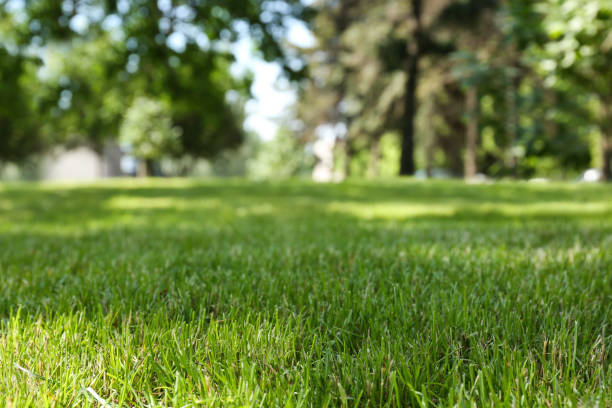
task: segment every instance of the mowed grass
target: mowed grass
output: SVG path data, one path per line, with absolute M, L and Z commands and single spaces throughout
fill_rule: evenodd
M 536 185 L 517 183 L 469 186 L 459 182 L 348 182 L 336 185 L 317 185 L 303 182 L 253 183 L 243 181 L 127 180 L 80 186 L 0 184 L 0 406 L 39 406 L 217 406 L 416 406 L 611 407 L 612 399 L 612 186 Z

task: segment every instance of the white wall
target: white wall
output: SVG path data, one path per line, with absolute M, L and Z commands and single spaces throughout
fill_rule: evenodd
M 48 155 L 43 161 L 41 168 L 41 175 L 43 179 L 50 180 L 78 180 L 83 181 L 99 179 L 104 176 L 104 168 L 103 161 L 97 153 L 88 147 L 79 147 L 69 150 L 58 150 Z

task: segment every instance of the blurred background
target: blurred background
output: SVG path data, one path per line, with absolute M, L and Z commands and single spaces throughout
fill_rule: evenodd
M 606 0 L 54 0 L 0 0 L 0 178 L 6 180 L 41 179 L 91 180 L 108 177 L 179 176 L 205 177 L 224 176 L 263 178 L 306 177 L 321 181 L 337 181 L 349 177 L 378 178 L 409 175 L 419 178 L 516 179 L 597 181 L 612 180 L 612 1 Z

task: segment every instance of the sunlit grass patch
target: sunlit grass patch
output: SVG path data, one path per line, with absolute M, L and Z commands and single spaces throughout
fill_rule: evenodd
M 187 201 L 179 198 L 165 197 L 142 197 L 120 196 L 114 196 L 106 202 L 106 206 L 110 209 L 115 210 L 136 210 L 159 209 L 183 210 L 188 209 L 197 209 L 204 210 L 220 206 L 220 201 L 217 199 L 202 199 L 195 201 Z
M 377 219 L 398 220 L 430 216 L 443 217 L 450 217 L 466 213 L 470 213 L 475 216 L 479 214 L 483 216 L 492 215 L 515 217 L 526 216 L 543 216 L 547 217 L 556 216 L 562 217 L 573 216 L 599 216 L 606 219 L 612 217 L 612 202 L 570 202 L 562 201 L 527 203 L 470 203 L 466 202 L 454 203 L 415 203 L 398 201 L 394 202 L 376 203 L 348 202 L 330 202 L 327 207 L 329 211 L 365 219 Z

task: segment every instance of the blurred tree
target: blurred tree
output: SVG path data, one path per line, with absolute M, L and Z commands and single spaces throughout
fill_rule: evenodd
M 288 74 L 297 78 L 303 73 L 303 68 L 294 63 L 295 56 L 288 56 L 282 44 L 288 18 L 309 19 L 312 10 L 299 0 L 276 1 L 272 0 L 212 0 L 204 2 L 191 1 L 149 0 L 122 1 L 112 0 L 67 1 L 45 0 L 23 0 L 23 6 L 4 1 L 0 5 L 1 13 L 17 15 L 20 23 L 14 27 L 15 36 L 21 44 L 36 43 L 40 45 L 50 42 L 69 40 L 78 35 L 87 37 L 96 36 L 102 30 L 113 31 L 118 39 L 125 41 L 130 52 L 143 58 L 148 57 L 154 58 L 165 57 L 164 47 L 180 51 L 192 44 L 212 53 L 227 51 L 227 44 L 236 38 L 241 30 L 246 29 L 251 35 L 265 59 L 278 61 L 283 64 Z
M 601 158 L 602 174 L 605 180 L 612 180 L 612 68 L 612 7 L 610 0 L 574 0 L 570 1 L 549 0 L 537 2 L 545 17 L 543 21 L 549 40 L 542 49 L 548 58 L 542 61 L 541 68 L 545 71 L 549 81 L 553 83 L 562 79 L 569 80 L 576 86 L 593 95 L 597 103 L 597 108 L 593 118 L 599 127 L 601 143 Z
M 314 158 L 313 154 L 308 152 L 306 146 L 295 137 L 295 132 L 291 130 L 286 126 L 282 126 L 278 131 L 275 137 L 271 140 L 261 143 L 254 158 L 249 162 L 248 171 L 249 175 L 256 178 L 286 178 L 300 176 L 309 176 L 312 171 L 314 163 Z
M 478 171 L 478 156 L 480 137 L 480 101 L 482 89 L 485 83 L 494 82 L 494 77 L 500 73 L 500 69 L 496 67 L 493 61 L 500 47 L 500 36 L 495 24 L 496 14 L 493 10 L 498 6 L 493 2 L 486 2 L 486 9 L 475 14 L 474 8 L 480 6 L 476 3 L 470 3 L 456 4 L 446 9 L 444 14 L 440 19 L 440 23 L 452 30 L 452 34 L 455 38 L 455 50 L 450 56 L 447 89 L 452 89 L 450 84 L 456 82 L 456 91 L 461 92 L 463 98 L 460 97 L 463 107 L 462 111 L 464 120 L 460 121 L 454 118 L 455 123 L 464 122 L 462 129 L 465 133 L 463 165 L 463 174 L 465 179 L 471 179 L 475 177 Z M 459 16 L 473 13 L 477 16 L 465 20 Z M 452 123 L 453 119 L 447 119 L 447 123 Z M 461 133 L 457 133 L 456 138 L 460 138 Z
M 53 58 L 60 60 L 53 76 L 47 76 L 44 99 L 48 102 L 48 116 L 54 132 L 62 135 L 61 140 L 67 143 L 86 142 L 99 149 L 107 138 L 116 137 L 121 117 L 135 94 L 146 95 L 169 102 L 173 123 L 181 129 L 182 151 L 175 153 L 201 157 L 211 157 L 224 149 L 235 147 L 243 141 L 242 110 L 250 85 L 249 76 L 236 79 L 229 73 L 232 62 L 231 45 L 241 33 L 248 32 L 264 59 L 279 61 L 290 78 L 299 78 L 303 73 L 303 66 L 296 55 L 286 55 L 282 44 L 288 18 L 306 18 L 309 10 L 299 1 L 209 1 L 205 2 L 141 0 L 131 2 L 123 1 L 94 0 L 85 2 L 44 0 L 26 0 L 22 2 L 0 2 L 0 21 L 12 21 L 12 41 L 21 50 L 33 49 L 47 60 Z
M 350 161 L 354 150 L 352 134 L 346 131 L 351 125 L 354 115 L 346 109 L 345 101 L 353 68 L 342 61 L 346 53 L 347 47 L 345 40 L 346 31 L 360 14 L 360 0 L 335 1 L 331 0 L 317 0 L 313 5 L 317 11 L 316 16 L 313 20 L 313 28 L 317 36 L 317 46 L 307 50 L 302 50 L 308 62 L 309 80 L 302 90 L 301 102 L 297 108 L 299 116 L 305 125 L 303 131 L 306 140 L 311 141 L 317 137 L 317 132 L 322 125 L 337 130 L 335 136 L 337 145 L 335 154 L 340 153 L 345 157 L 344 175 L 348 176 L 350 172 Z M 340 147 L 343 152 L 338 152 Z
M 263 58 L 281 63 L 289 79 L 303 79 L 298 112 L 305 126 L 300 139 L 280 137 L 277 148 L 300 154 L 294 143 L 303 144 L 322 134 L 335 136 L 337 155 L 346 175 L 352 171 L 376 177 L 385 166 L 379 162 L 384 156 L 383 135 L 400 135 L 400 174 L 412 174 L 417 162 L 430 170 L 436 165 L 471 178 L 477 171 L 496 176 L 530 176 L 580 170 L 590 162 L 600 164 L 606 178 L 612 178 L 612 84 L 612 6 L 609 0 L 345 0 L 314 0 L 308 8 L 302 0 L 214 0 L 203 2 L 187 0 L 99 0 L 77 1 L 32 0 L 14 1 L 0 0 L 0 123 L 2 160 L 18 160 L 55 142 L 69 144 L 86 143 L 100 151 L 108 139 L 117 138 L 126 112 L 135 110 L 136 95 L 158 102 L 180 136 L 173 154 L 188 163 L 236 149 L 246 138 L 242 125 L 251 82 L 250 74 L 237 75 L 233 68 L 232 43 L 248 33 Z M 287 46 L 287 23 L 296 18 L 312 22 L 318 44 L 310 50 Z M 243 150 L 236 161 L 246 168 Z M 598 149 L 591 147 L 598 137 Z
M 549 157 L 554 157 L 558 167 L 568 170 L 581 168 L 588 160 L 588 141 L 585 137 L 584 109 L 564 96 L 568 89 L 546 87 L 533 64 L 541 57 L 534 50 L 547 40 L 542 25 L 543 17 L 533 2 L 522 0 L 510 0 L 497 3 L 489 3 L 486 10 L 480 12 L 477 20 L 456 18 L 457 14 L 471 13 L 469 3 L 458 3 L 446 10 L 455 17 L 441 17 L 439 30 L 446 35 L 452 34 L 457 51 L 440 60 L 439 70 L 448 74 L 430 76 L 438 85 L 427 85 L 432 95 L 426 98 L 437 101 L 430 115 L 442 118 L 431 121 L 435 127 L 435 142 L 427 145 L 442 148 L 449 161 L 445 163 L 457 173 L 457 161 L 452 152 L 457 152 L 457 142 L 465 136 L 467 146 L 464 163 L 464 172 L 468 177 L 477 170 L 499 176 L 508 175 L 530 177 L 538 171 L 539 163 L 550 163 Z M 458 120 L 457 104 L 464 105 L 463 114 L 464 120 Z M 461 86 L 458 91 L 452 92 L 454 82 Z M 575 126 L 565 126 L 569 119 Z M 480 97 L 474 98 L 475 87 Z M 484 128 L 484 136 L 479 137 Z
M 315 22 L 324 26 L 323 21 L 333 28 L 321 33 L 320 46 L 323 52 L 318 49 L 311 55 L 314 68 L 311 72 L 314 85 L 321 84 L 319 93 L 310 89 L 305 100 L 308 110 L 313 105 L 308 102 L 323 95 L 323 90 L 330 94 L 329 88 L 335 89 L 336 97 L 320 97 L 323 115 L 328 118 L 334 111 L 341 115 L 348 129 L 347 142 L 355 146 L 365 146 L 372 151 L 371 163 L 375 163 L 379 155 L 377 147 L 382 134 L 389 130 L 398 129 L 401 135 L 400 174 L 405 175 L 414 173 L 414 144 L 415 134 L 414 123 L 417 110 L 417 90 L 422 73 L 421 66 L 423 58 L 446 55 L 454 49 L 454 39 L 452 35 L 439 35 L 441 25 L 450 20 L 476 21 L 481 11 L 493 6 L 497 2 L 490 0 L 473 0 L 466 5 L 462 2 L 444 1 L 423 2 L 419 0 L 404 2 L 396 0 L 378 0 L 374 1 L 354 1 L 349 10 L 344 10 L 335 2 L 317 2 L 320 15 Z M 338 15 L 346 17 L 339 20 Z
M 141 160 L 138 173 L 142 176 L 153 175 L 154 161 L 179 150 L 181 129 L 173 125 L 169 108 L 160 101 L 145 97 L 136 97 L 127 111 L 120 129 L 120 141 L 130 147 L 130 153 L 135 157 Z
M 527 23 L 533 23 L 533 14 L 524 0 L 507 0 L 509 1 L 457 2 L 447 8 L 439 21 L 443 29 L 449 30 L 455 38 L 455 46 L 457 50 L 450 55 L 450 77 L 457 81 L 464 94 L 463 103 L 463 113 L 465 125 L 465 148 L 463 172 L 466 179 L 474 177 L 479 169 L 483 171 L 482 164 L 477 163 L 484 157 L 480 144 L 480 134 L 483 122 L 481 116 L 481 99 L 487 92 L 497 98 L 503 97 L 503 109 L 497 110 L 503 130 L 499 132 L 505 136 L 501 146 L 507 146 L 508 156 L 507 165 L 516 171 L 515 146 L 519 130 L 519 115 L 518 90 L 527 69 L 521 59 L 522 52 L 529 42 L 527 38 L 532 39 L 531 27 Z M 516 25 L 510 26 L 509 22 L 514 22 L 518 13 L 526 24 L 521 27 L 525 32 L 518 30 Z M 472 18 L 460 17 L 468 15 Z
M 497 0 L 481 0 L 459 1 L 442 0 L 434 1 L 410 0 L 409 8 L 394 1 L 390 1 L 389 15 L 392 16 L 389 41 L 382 45 L 392 51 L 386 53 L 385 64 L 388 70 L 398 70 L 404 73 L 403 113 L 399 121 L 402 137 L 402 153 L 400 161 L 400 174 L 405 175 L 414 173 L 415 167 L 414 157 L 415 119 L 418 107 L 417 92 L 422 73 L 421 68 L 422 60 L 427 57 L 444 56 L 456 49 L 456 34 L 451 29 L 459 24 L 476 24 L 482 12 L 497 5 Z M 452 28 L 439 36 L 441 26 Z
M 21 55 L 9 52 L 6 48 L 0 47 L 0 161 L 7 161 L 18 162 L 30 155 L 41 151 L 47 144 L 41 132 L 39 119 L 28 84 L 32 79 L 37 65 L 36 61 Z
M 30 155 L 42 151 L 50 141 L 43 134 L 39 112 L 39 102 L 36 83 L 36 73 L 41 65 L 41 60 L 35 55 L 25 52 L 19 41 L 17 32 L 22 23 L 6 10 L 7 5 L 0 1 L 0 162 L 19 162 L 26 158 Z
M 41 85 L 39 95 L 45 116 L 47 132 L 55 134 L 55 139 L 65 145 L 87 144 L 95 150 L 101 153 L 106 141 L 117 136 L 122 118 L 130 104 L 133 87 L 123 73 L 122 49 L 120 44 L 113 42 L 108 35 L 101 35 L 95 38 L 89 39 L 77 38 L 69 44 L 49 44 L 45 49 L 45 65 L 39 79 Z

